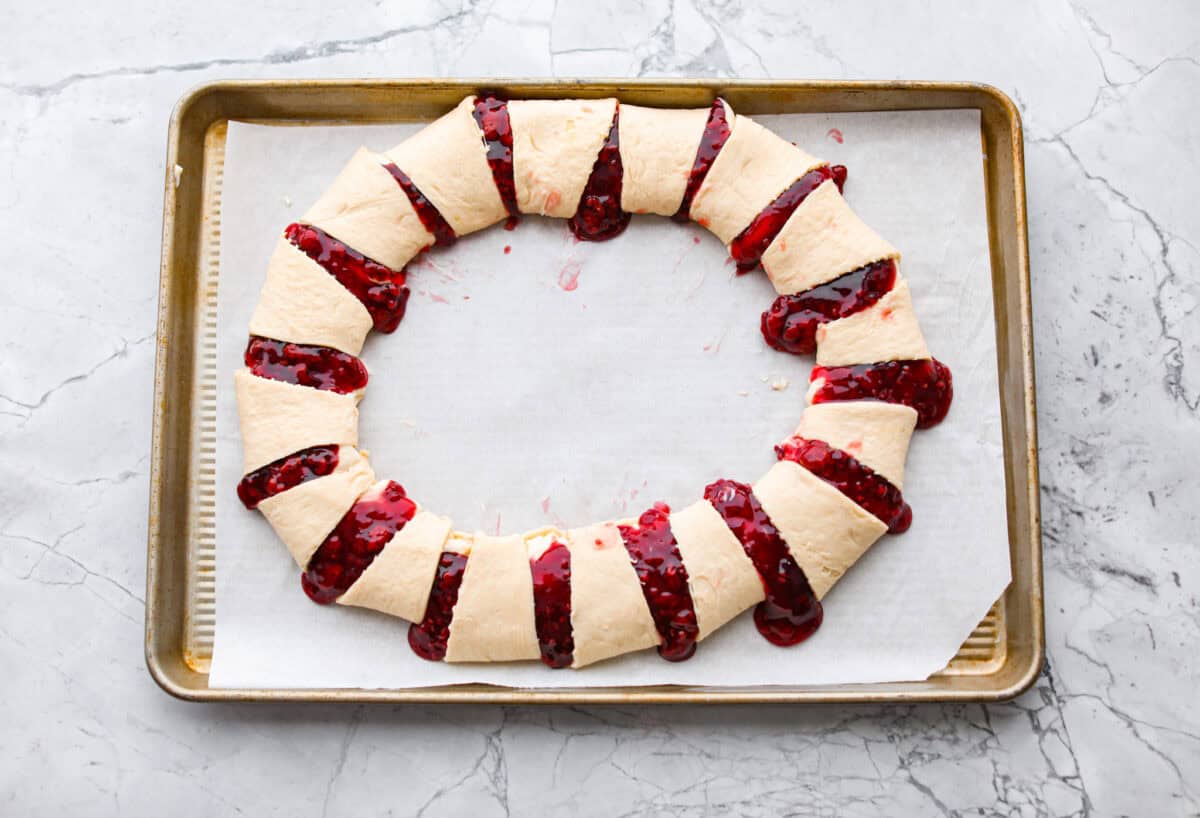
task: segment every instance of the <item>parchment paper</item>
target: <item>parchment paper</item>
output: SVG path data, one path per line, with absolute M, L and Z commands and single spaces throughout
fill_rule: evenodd
M 231 375 L 239 367 L 250 317 L 276 236 L 314 201 L 360 144 L 385 150 L 419 126 L 278 127 L 230 123 L 224 179 L 219 310 L 217 630 L 210 684 L 215 687 L 404 687 L 476 681 L 523 687 L 661 684 L 751 685 L 861 683 L 924 679 L 944 666 L 1010 581 L 994 332 L 978 113 L 969 111 L 763 116 L 761 123 L 851 171 L 845 194 L 862 217 L 901 249 L 917 312 L 932 351 L 954 370 L 956 399 L 946 422 L 914 436 L 903 493 L 915 512 L 909 533 L 881 539 L 825 600 L 825 624 L 809 642 L 789 650 L 772 647 L 756 633 L 748 612 L 703 642 L 692 660 L 671 665 L 650 650 L 578 671 L 550 671 L 538 663 L 464 666 L 426 663 L 410 653 L 403 620 L 343 606 L 317 607 L 302 593 L 296 566 L 264 520 L 236 501 L 242 451 Z M 372 336 L 363 355 L 372 372 L 359 433 L 379 476 L 398 480 L 426 507 L 452 517 L 459 529 L 514 532 L 549 523 L 572 526 L 635 515 L 658 499 L 682 509 L 718 476 L 753 482 L 775 462 L 771 447 L 795 429 L 813 359 L 772 352 L 758 336 L 759 316 L 774 294 L 762 273 L 736 278 L 720 243 L 700 228 L 639 216 L 621 238 L 604 244 L 577 243 L 563 222 L 526 217 L 515 232 L 495 227 L 410 265 L 410 311 L 396 334 Z

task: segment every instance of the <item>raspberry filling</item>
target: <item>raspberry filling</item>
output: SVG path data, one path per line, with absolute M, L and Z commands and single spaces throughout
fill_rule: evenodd
M 599 152 L 575 213 L 569 221 L 570 230 L 578 239 L 586 241 L 602 241 L 611 239 L 621 234 L 630 222 L 631 214 L 621 209 L 623 168 L 619 147 L 619 105 L 616 109 L 607 139 Z
M 668 661 L 683 661 L 694 655 L 698 633 L 698 624 L 688 584 L 688 576 L 669 522 L 669 506 L 657 503 L 639 517 L 637 527 L 621 525 L 619 530 L 640 582 L 645 599 L 662 641 L 658 648 L 660 655 Z
M 444 658 L 448 643 L 451 621 L 468 560 L 467 555 L 445 551 L 441 555 L 422 621 L 410 624 L 408 639 L 411 649 L 420 657 L 430 661 L 439 661 Z
M 359 358 L 329 347 L 290 343 L 251 335 L 244 357 L 245 365 L 257 376 L 345 394 L 365 387 L 368 380 L 367 368 Z
M 574 647 L 571 614 L 570 555 L 567 545 L 555 540 L 540 556 L 531 561 L 536 632 L 543 663 L 552 668 L 564 668 L 572 664 Z
M 333 473 L 339 461 L 339 445 L 322 445 L 304 449 L 279 459 L 244 476 L 237 486 L 237 495 L 247 509 L 254 509 L 264 500 L 281 493 L 310 480 Z
M 823 383 L 811 396 L 811 403 L 844 400 L 873 399 L 910 406 L 918 412 L 917 428 L 929 428 L 941 422 L 948 412 L 953 396 L 952 376 L 949 368 L 935 359 L 918 359 L 839 367 L 814 367 L 809 380 L 823 379 Z
M 748 485 L 723 478 L 706 487 L 704 496 L 721 515 L 732 532 L 741 543 L 762 581 L 766 599 L 757 605 L 754 612 L 754 621 L 760 633 L 773 644 L 781 646 L 795 645 L 811 636 L 823 622 L 823 610 L 803 571 L 791 555 L 789 549 Z
M 330 604 L 343 594 L 362 574 L 395 534 L 403 528 L 416 512 L 416 504 L 408 498 L 402 485 L 389 480 L 380 490 L 368 492 L 351 507 L 313 555 L 302 577 L 302 587 L 311 600 L 320 604 Z
M 393 270 L 368 258 L 316 227 L 294 223 L 285 228 L 285 236 L 290 242 L 316 262 L 329 273 L 361 302 L 371 316 L 375 329 L 387 333 L 394 332 L 403 317 L 409 293 L 404 272 Z
M 394 164 L 389 162 L 384 166 L 403 190 L 422 224 L 428 232 L 434 236 L 434 246 L 447 246 L 453 244 L 457 238 L 455 232 L 436 207 L 417 187 L 410 177 Z
M 739 273 L 746 273 L 756 268 L 761 261 L 762 256 L 797 208 L 818 186 L 831 178 L 841 191 L 847 176 L 847 167 L 840 165 L 832 167 L 825 165 L 812 170 L 793 183 L 756 216 L 753 221 L 730 243 L 730 254 L 737 264 Z
M 899 489 L 845 451 L 831 447 L 826 442 L 793 436 L 775 448 L 778 459 L 795 462 L 840 491 L 850 499 L 887 525 L 889 534 L 898 534 L 908 530 L 912 520 L 911 508 L 904 501 Z
M 512 230 L 519 218 L 515 186 L 513 155 L 513 137 L 507 107 L 507 100 L 492 91 L 485 91 L 475 99 L 473 113 L 475 119 L 482 132 L 487 149 L 487 160 L 497 189 L 509 217 L 506 227 Z
M 816 335 L 819 325 L 859 312 L 875 303 L 893 288 L 896 276 L 896 267 L 893 260 L 885 259 L 849 272 L 831 281 L 801 293 L 778 296 L 767 311 L 762 313 L 760 325 L 764 340 L 771 348 L 796 354 L 810 354 L 816 351 Z
M 710 112 L 685 189 L 684 195 L 679 209 L 672 218 L 679 222 L 685 222 L 689 220 L 690 209 L 694 198 L 721 149 L 730 136 L 731 128 L 727 118 L 724 102 L 720 97 L 713 102 Z

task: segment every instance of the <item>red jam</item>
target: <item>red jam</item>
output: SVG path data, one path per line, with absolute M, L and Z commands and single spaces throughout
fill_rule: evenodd
M 761 578 L 766 598 L 755 607 L 754 619 L 759 632 L 773 644 L 781 646 L 795 645 L 811 636 L 823 622 L 823 610 L 802 569 L 795 561 L 784 541 L 748 485 L 723 478 L 706 487 L 704 496 L 721 515 L 732 532 L 737 537 Z
M 436 207 L 416 186 L 407 174 L 393 163 L 387 163 L 384 167 L 389 171 L 409 199 L 420 221 L 427 231 L 434 236 L 434 246 L 447 246 L 453 244 L 457 238 L 455 232 Z
M 374 328 L 385 333 L 394 332 L 403 317 L 409 293 L 404 272 L 393 270 L 368 258 L 316 227 L 294 223 L 286 227 L 285 236 L 290 242 L 319 264 L 360 301 L 372 317 Z
M 631 214 L 621 209 L 623 167 L 619 148 L 619 105 L 615 111 L 607 140 L 599 152 L 575 213 L 569 221 L 570 230 L 578 239 L 586 241 L 602 241 L 611 239 L 621 234 L 630 222 Z
M 519 217 L 515 186 L 513 155 L 513 137 L 507 107 L 507 100 L 492 91 L 485 91 L 475 98 L 473 115 L 482 132 L 487 149 L 487 159 L 497 189 L 509 217 L 506 228 L 511 229 L 515 226 Z
M 440 661 L 445 657 L 449 637 L 451 621 L 468 560 L 467 555 L 446 551 L 441 554 L 425 612 L 421 623 L 411 623 L 408 633 L 408 640 L 411 648 L 419 657 L 431 661 Z
M 694 198 L 721 149 L 730 136 L 731 126 L 727 119 L 726 110 L 723 99 L 717 98 L 712 105 L 687 184 L 680 208 L 672 217 L 675 221 L 684 222 L 689 220 L 691 206 Z
M 917 428 L 929 428 L 941 422 L 948 412 L 953 396 L 952 376 L 949 368 L 935 359 L 919 359 L 837 367 L 814 367 L 810 380 L 824 379 L 824 383 L 812 396 L 811 403 L 843 400 L 872 399 L 910 406 L 918 412 Z
M 832 165 L 831 169 L 833 181 L 839 189 L 839 193 L 844 193 L 844 189 L 848 176 L 848 168 L 843 165 Z
M 698 624 L 688 583 L 688 576 L 669 522 L 669 508 L 662 502 L 640 515 L 637 527 L 621 525 L 619 529 L 626 549 L 640 581 L 644 596 L 662 641 L 658 649 L 661 656 L 668 661 L 683 661 L 694 655 L 698 633 Z
M 555 540 L 542 555 L 531 561 L 531 566 L 536 630 L 543 663 L 552 668 L 563 668 L 572 665 L 574 647 L 571 614 L 570 553 L 566 545 Z
M 256 509 L 260 502 L 310 480 L 333 473 L 339 461 L 339 445 L 309 447 L 279 459 L 244 476 L 237 486 L 237 495 L 247 509 Z
M 823 441 L 793 436 L 774 448 L 779 459 L 795 462 L 834 487 L 888 526 L 888 533 L 898 534 L 908 530 L 912 520 L 911 508 L 904 501 L 899 489 L 845 451 L 831 447 Z
M 893 260 L 887 259 L 859 268 L 804 292 L 778 296 L 767 311 L 762 313 L 760 325 L 763 337 L 767 344 L 775 349 L 796 354 L 810 354 L 816 351 L 816 335 L 819 325 L 859 312 L 875 303 L 893 288 L 896 277 L 896 267 Z
M 289 343 L 251 335 L 244 357 L 245 365 L 257 376 L 344 394 L 366 387 L 368 379 L 367 369 L 359 358 L 329 347 Z
M 842 184 L 837 182 L 839 171 L 843 184 L 846 176 L 846 166 L 821 166 L 809 172 L 793 183 L 763 210 L 754 219 L 730 244 L 730 254 L 737 264 L 739 273 L 749 272 L 758 266 L 763 255 L 796 209 L 818 186 L 830 179 L 834 179 L 840 191 Z
M 403 528 L 416 512 L 416 504 L 408 498 L 402 485 L 390 480 L 378 491 L 369 492 L 356 502 L 314 553 L 302 578 L 302 588 L 312 600 L 320 604 L 330 604 L 343 594 L 362 574 L 395 534 Z

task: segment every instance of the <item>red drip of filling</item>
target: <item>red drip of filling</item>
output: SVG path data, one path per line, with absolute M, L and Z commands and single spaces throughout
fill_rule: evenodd
M 717 98 L 712 105 L 690 174 L 679 210 L 672 217 L 676 222 L 688 222 L 692 202 L 717 156 L 730 135 L 731 127 L 727 119 L 723 99 Z
M 410 624 L 408 639 L 411 649 L 420 657 L 430 661 L 439 661 L 444 658 L 448 642 L 451 621 L 468 560 L 467 555 L 453 552 L 443 552 L 439 560 L 436 576 L 432 586 L 422 622 Z
M 834 165 L 830 168 L 833 180 L 839 190 L 839 193 L 844 193 L 844 187 L 848 177 L 848 168 L 844 165 Z
M 796 354 L 810 354 L 816 350 L 816 335 L 819 325 L 859 312 L 875 303 L 893 288 L 896 276 L 894 260 L 886 259 L 849 272 L 829 282 L 800 293 L 778 296 L 761 318 L 760 327 L 764 339 L 771 348 Z
M 409 293 L 404 272 L 393 270 L 368 258 L 316 227 L 294 223 L 286 227 L 285 236 L 295 246 L 319 264 L 360 301 L 371 315 L 375 329 L 387 333 L 394 332 L 403 317 Z
M 362 574 L 395 534 L 403 528 L 416 512 L 416 504 L 408 498 L 402 485 L 390 480 L 380 491 L 366 494 L 356 502 L 315 552 L 302 576 L 302 588 L 312 600 L 320 604 L 330 604 L 343 594 Z
M 570 555 L 567 545 L 555 540 L 542 555 L 531 561 L 531 566 L 536 630 L 543 663 L 552 668 L 564 668 L 572 664 L 574 647 L 571 614 Z
M 732 532 L 737 537 L 761 578 L 766 598 L 755 607 L 754 620 L 759 631 L 771 643 L 781 646 L 795 645 L 811 636 L 823 622 L 823 610 L 800 566 L 796 563 L 784 541 L 748 485 L 723 478 L 706 487 L 704 496 L 721 515 Z
M 497 189 L 509 217 L 506 228 L 512 230 L 519 218 L 515 187 L 513 154 L 513 137 L 507 107 L 507 100 L 492 91 L 486 91 L 475 98 L 473 115 L 482 132 L 487 149 L 487 159 Z
M 688 575 L 669 524 L 669 507 L 661 502 L 640 515 L 637 527 L 621 525 L 619 530 L 640 582 L 645 599 L 662 641 L 658 648 L 660 655 L 668 661 L 683 661 L 694 655 L 698 633 L 698 624 L 688 584 Z
M 244 476 L 237 486 L 237 495 L 247 509 L 254 509 L 264 500 L 288 490 L 302 483 L 335 472 L 339 459 L 339 447 L 335 445 L 326 446 L 322 445 L 304 449 L 275 461 Z
M 793 436 L 774 448 L 779 459 L 793 461 L 836 488 L 853 501 L 887 525 L 889 533 L 898 534 L 909 529 L 912 519 L 911 508 L 904 501 L 899 489 L 845 451 L 831 447 L 826 442 Z
M 763 255 L 795 210 L 820 184 L 830 179 L 835 179 L 835 169 L 828 166 L 821 166 L 807 173 L 793 183 L 756 216 L 753 221 L 730 243 L 730 254 L 737 264 L 739 273 L 749 272 L 758 266 Z M 841 170 L 844 181 L 846 171 L 845 166 L 836 166 Z
M 814 367 L 810 380 L 824 379 L 824 383 L 812 396 L 812 403 L 843 400 L 873 399 L 910 406 L 918 412 L 917 428 L 929 428 L 941 422 L 948 412 L 953 396 L 952 376 L 949 368 L 935 359 L 919 359 L 837 367 Z
M 434 236 L 434 246 L 447 246 L 453 244 L 457 238 L 455 232 L 436 207 L 417 187 L 413 181 L 395 163 L 387 163 L 384 167 L 389 171 L 409 199 L 420 221 L 427 231 Z
M 245 365 L 257 376 L 345 394 L 365 387 L 368 380 L 367 368 L 359 358 L 329 347 L 289 343 L 251 335 L 244 357 Z
M 621 210 L 621 198 L 623 175 L 623 167 L 619 149 L 618 105 L 605 143 L 599 152 L 575 213 L 569 221 L 570 230 L 578 239 L 588 241 L 602 241 L 611 239 L 621 234 L 630 222 L 631 214 Z

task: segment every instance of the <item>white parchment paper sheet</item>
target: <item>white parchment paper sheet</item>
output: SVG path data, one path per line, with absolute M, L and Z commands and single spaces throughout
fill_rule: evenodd
M 828 160 L 850 166 L 846 195 L 863 218 L 899 247 L 929 348 L 954 371 L 956 399 L 946 423 L 915 435 L 904 490 L 915 517 L 908 534 L 882 538 L 825 600 L 825 623 L 813 639 L 793 649 L 774 648 L 756 633 L 748 612 L 702 643 L 692 661 L 671 665 L 649 650 L 575 672 L 548 670 L 538 663 L 460 666 L 426 663 L 410 653 L 404 621 L 353 608 L 316 606 L 302 593 L 295 565 L 262 517 L 241 507 L 235 495 L 242 460 L 232 374 L 239 367 L 251 314 L 276 236 L 317 198 L 360 144 L 385 150 L 419 126 L 279 127 L 230 123 L 224 180 L 219 310 L 217 630 L 210 684 L 216 687 L 404 687 L 476 681 L 523 687 L 661 684 L 751 685 L 858 683 L 923 679 L 946 664 L 1010 581 L 993 317 L 978 113 L 969 111 L 763 116 L 759 121 Z M 734 278 L 724 250 L 705 230 L 639 216 L 621 238 L 604 244 L 577 243 L 563 222 L 527 217 L 515 232 L 495 227 L 411 264 L 409 313 L 396 334 L 371 337 L 364 352 L 372 378 L 362 409 L 361 439 L 379 476 L 399 480 L 424 507 L 452 516 L 458 528 L 511 533 L 550 523 L 576 525 L 635 515 L 657 499 L 682 509 L 718 476 L 753 482 L 774 462 L 772 446 L 792 431 L 801 413 L 811 360 L 772 352 L 758 336 L 759 316 L 775 295 L 762 274 Z

